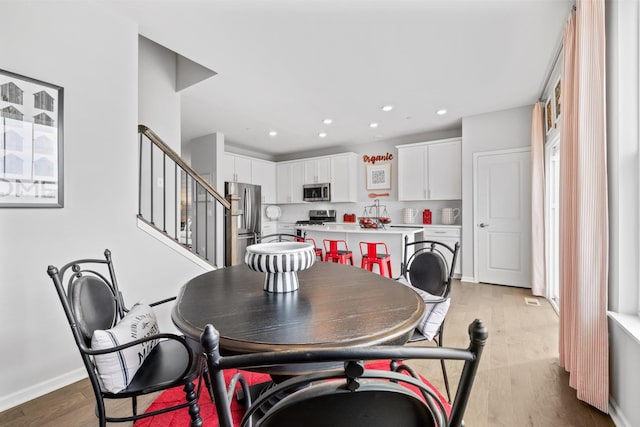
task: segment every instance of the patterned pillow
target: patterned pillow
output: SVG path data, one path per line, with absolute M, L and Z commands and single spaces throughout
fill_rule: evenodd
M 404 285 L 409 287 L 419 294 L 425 303 L 425 314 L 416 328 L 429 340 L 433 339 L 445 318 L 450 305 L 450 297 L 441 302 L 433 302 L 436 301 L 440 301 L 442 298 L 429 293 L 413 286 L 403 277 L 402 277 L 397 280 Z
M 105 390 L 114 393 L 118 393 L 127 387 L 146 358 L 157 344 L 158 340 L 152 340 L 115 352 L 95 356 L 94 360 L 100 379 Z M 150 306 L 146 304 L 136 304 L 113 328 L 106 330 L 95 330 L 91 342 L 92 349 L 106 349 L 142 338 L 158 334 L 159 332 L 156 316 Z

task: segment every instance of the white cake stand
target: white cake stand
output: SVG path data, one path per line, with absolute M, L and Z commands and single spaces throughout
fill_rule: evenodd
M 301 242 L 273 242 L 250 245 L 246 248 L 245 261 L 249 268 L 255 271 L 266 273 L 263 289 L 268 292 L 277 293 L 291 292 L 297 290 L 299 286 L 297 271 L 308 269 L 314 264 L 316 258 L 315 249 L 312 244 Z

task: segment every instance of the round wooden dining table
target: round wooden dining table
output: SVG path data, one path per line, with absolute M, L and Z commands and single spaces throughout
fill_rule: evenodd
M 425 308 L 423 300 L 411 289 L 393 280 L 353 266 L 317 261 L 311 268 L 298 272 L 299 290 L 287 293 L 270 293 L 263 290 L 264 274 L 253 271 L 243 264 L 207 272 L 188 281 L 180 290 L 172 314 L 172 319 L 177 328 L 188 337 L 198 342 L 205 325 L 210 323 L 219 331 L 221 352 L 228 354 L 241 354 L 264 351 L 292 349 L 308 349 L 341 346 L 368 346 L 406 343 L 423 315 Z

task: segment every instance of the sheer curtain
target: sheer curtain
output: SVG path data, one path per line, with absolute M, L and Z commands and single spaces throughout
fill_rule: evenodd
M 546 296 L 546 291 L 545 244 L 545 203 L 544 190 L 545 186 L 544 165 L 544 131 L 543 127 L 544 120 L 543 113 L 544 109 L 542 103 L 535 103 L 532 115 L 531 148 L 531 168 L 532 178 L 531 182 L 532 212 L 531 224 L 532 266 L 532 294 L 539 296 Z
M 579 0 L 567 23 L 563 41 L 563 63 L 561 100 L 563 119 L 561 130 L 560 181 L 560 273 L 561 288 L 560 307 L 560 363 L 570 374 L 570 385 L 576 389 L 578 398 L 605 412 L 608 412 L 609 382 L 609 358 L 607 325 L 608 233 L 605 116 L 605 49 L 604 0 Z

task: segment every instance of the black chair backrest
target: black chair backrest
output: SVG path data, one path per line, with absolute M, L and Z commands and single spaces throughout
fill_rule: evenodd
M 231 369 L 269 371 L 269 367 L 286 365 L 293 371 L 306 371 L 296 364 L 305 364 L 304 368 L 330 365 L 338 369 L 327 368 L 291 377 L 270 388 L 254 401 L 246 401 L 247 408 L 241 426 L 249 425 L 259 419 L 262 427 L 296 426 L 379 427 L 392 425 L 403 426 L 460 426 L 466 407 L 488 333 L 481 321 L 476 320 L 469 325 L 470 345 L 466 348 L 394 346 L 324 348 L 313 350 L 290 350 L 226 356 L 220 356 L 218 331 L 211 325 L 207 325 L 201 337 L 213 386 L 220 427 L 233 427 L 228 401 L 236 384 L 227 390 L 222 370 Z M 393 370 L 367 369 L 363 361 L 390 360 L 398 361 L 410 359 L 457 360 L 464 362 L 456 395 L 448 418 L 440 397 L 405 364 L 391 363 Z
M 298 241 L 300 242 L 304 242 L 304 236 L 299 236 L 294 234 L 284 233 L 275 233 L 270 235 L 259 236 L 258 241 L 259 243 L 282 242 L 286 241 L 290 242 L 294 242 Z
M 85 353 L 89 349 L 94 330 L 99 329 L 105 330 L 111 328 L 125 315 L 126 311 L 117 283 L 109 249 L 104 251 L 105 259 L 84 259 L 71 262 L 58 269 L 52 266 L 48 266 L 48 273 L 52 279 L 77 345 L 86 363 L 92 363 L 90 357 Z
M 459 243 L 456 242 L 453 248 L 443 243 L 430 240 L 410 242 L 405 235 L 405 241 L 402 268 L 402 274 L 414 287 L 419 288 L 435 296 L 448 297 L 459 250 Z M 448 264 L 446 254 L 450 255 L 451 262 Z
M 329 382 L 322 383 L 296 394 L 293 398 L 282 400 L 268 411 L 265 417 L 261 418 L 261 426 L 268 427 L 294 426 L 317 427 L 331 426 L 342 427 L 365 426 L 369 427 L 395 425 L 405 427 L 427 427 L 441 425 L 435 423 L 434 416 L 428 411 L 420 397 L 403 386 L 392 382 L 362 383 L 355 393 L 340 384 Z M 350 416 L 344 414 L 354 414 Z

